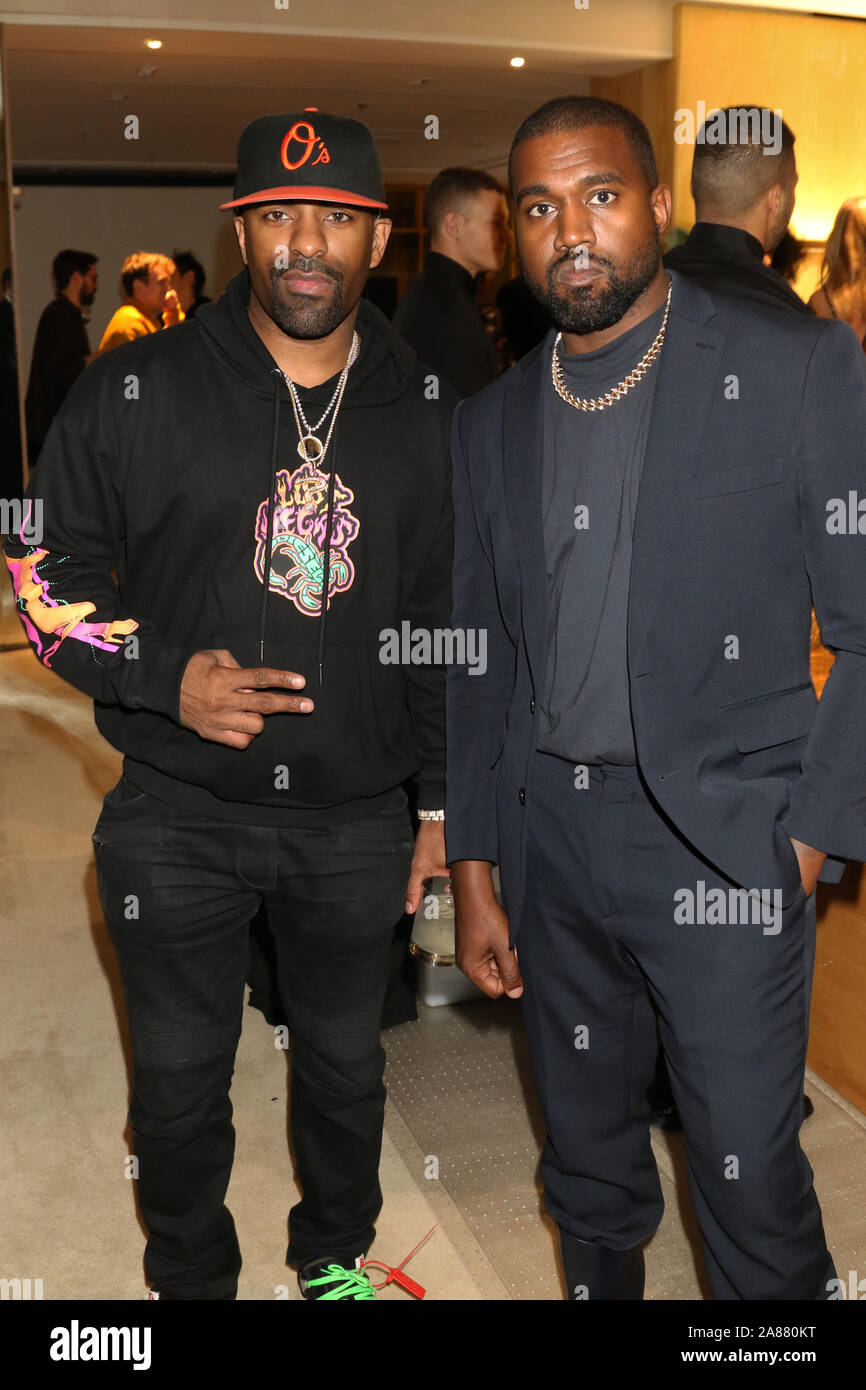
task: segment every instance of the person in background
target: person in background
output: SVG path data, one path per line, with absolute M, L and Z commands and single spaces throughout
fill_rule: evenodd
M 755 138 L 714 144 L 702 138 L 713 115 L 704 123 L 695 145 L 691 181 L 697 221 L 685 241 L 665 254 L 663 263 L 711 292 L 735 292 L 738 297 L 764 304 L 780 304 L 806 313 L 810 310 L 778 271 L 764 264 L 765 253 L 772 253 L 782 240 L 793 212 L 797 174 L 794 152 L 795 136 L 785 122 L 766 108 L 739 106 L 724 109 L 728 133 L 735 128 L 739 136 L 744 124 L 741 113 L 756 113 L 761 118 L 753 122 Z
M 501 272 L 510 240 L 508 205 L 502 187 L 492 176 L 482 171 L 456 167 L 441 171 L 426 190 L 423 217 L 431 238 L 424 268 L 398 306 L 392 323 L 422 361 L 447 381 L 464 398 L 493 381 L 498 374 L 497 354 L 476 301 L 476 277 L 487 271 Z
M 839 210 L 826 245 L 820 286 L 810 299 L 811 308 L 821 317 L 841 319 L 851 324 L 866 351 L 866 197 L 856 197 L 846 201 Z
M 173 259 L 176 270 L 174 285 L 180 305 L 186 317 L 192 317 L 201 305 L 213 301 L 203 293 L 206 278 L 203 266 L 191 251 L 175 251 Z
M 56 255 L 51 266 L 56 292 L 55 297 L 42 312 L 36 329 L 25 407 L 30 465 L 34 465 L 51 423 L 71 387 L 92 357 L 85 321 L 82 310 L 92 305 L 98 288 L 97 256 L 85 251 L 66 249 Z
M 163 254 L 138 251 L 125 258 L 121 271 L 121 287 L 126 300 L 115 312 L 106 328 L 98 349 L 101 354 L 135 339 L 174 325 L 184 320 L 184 312 L 180 305 L 177 292 L 171 284 L 176 272 L 175 262 Z
M 17 353 L 11 268 L 5 268 L 2 274 L 2 296 L 0 300 L 0 497 L 9 498 L 19 496 L 23 482 L 21 463 L 21 445 L 18 388 Z

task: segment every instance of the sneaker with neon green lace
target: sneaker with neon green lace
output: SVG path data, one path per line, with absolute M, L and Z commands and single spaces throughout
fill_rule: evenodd
M 337 1261 L 323 1261 L 319 1260 L 305 1266 L 298 1273 L 298 1282 L 302 1297 L 308 1300 L 375 1300 L 377 1295 L 365 1271 L 358 1267 L 349 1267 Z

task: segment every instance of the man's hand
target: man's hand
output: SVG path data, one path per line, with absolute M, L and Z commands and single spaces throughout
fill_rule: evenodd
M 416 912 L 422 898 L 424 881 L 433 877 L 448 877 L 449 872 L 446 860 L 444 829 L 444 821 L 421 821 L 418 829 L 408 883 L 405 910 L 407 914 L 412 915 Z
M 206 650 L 195 654 L 186 665 L 180 692 L 180 723 L 198 733 L 202 738 L 238 749 L 245 749 L 264 728 L 264 715 L 276 713 L 310 713 L 314 707 L 310 698 L 271 692 L 267 687 L 303 688 L 306 679 L 298 673 L 264 667 L 242 668 L 228 650 Z
M 505 994 L 512 998 L 521 997 L 523 986 L 515 951 L 508 946 L 508 920 L 498 901 L 493 887 L 491 866 L 487 861 L 465 861 L 451 864 L 451 879 L 456 911 L 456 963 L 463 973 L 490 998 L 498 998 Z
M 803 889 L 808 898 L 816 887 L 820 872 L 827 857 L 826 853 L 818 850 L 792 838 L 791 842 L 798 859 Z
M 183 321 L 185 317 L 175 290 L 170 288 L 166 294 L 162 309 L 162 321 L 163 327 L 174 326 Z

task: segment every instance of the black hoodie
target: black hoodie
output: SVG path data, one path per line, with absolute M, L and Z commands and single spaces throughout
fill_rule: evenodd
M 93 362 L 76 383 L 52 426 L 26 496 L 33 501 L 29 518 L 5 547 L 25 631 L 42 662 L 96 700 L 96 726 L 126 756 L 124 771 L 141 789 L 202 814 L 263 824 L 327 824 L 374 810 L 403 780 L 415 776 L 420 805 L 438 809 L 444 802 L 444 673 L 441 666 L 383 663 L 384 629 L 447 629 L 449 623 L 452 526 L 448 437 L 455 396 L 431 376 L 379 311 L 362 299 L 356 326 L 362 340 L 321 472 L 301 459 L 289 390 L 248 319 L 249 279 L 245 270 L 231 281 L 224 296 L 178 326 L 119 348 Z M 195 651 L 227 648 L 242 667 L 264 665 L 301 672 L 316 709 L 309 715 L 273 714 L 245 751 L 207 741 L 179 723 L 179 691 L 186 664 Z M 333 395 L 339 377 L 300 394 L 307 420 L 314 426 Z M 330 603 L 322 605 L 323 573 L 330 573 Z M 262 584 L 270 538 L 270 585 Z

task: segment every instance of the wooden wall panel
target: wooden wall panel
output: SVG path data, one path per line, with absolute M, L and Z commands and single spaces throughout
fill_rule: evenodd
M 693 147 L 674 141 L 675 112 L 686 107 L 696 113 L 699 99 L 708 111 L 732 104 L 755 104 L 778 108 L 795 133 L 799 180 L 792 230 L 801 239 L 824 242 L 839 206 L 848 197 L 866 193 L 866 23 L 828 17 L 685 3 L 677 6 L 674 17 L 674 57 L 669 61 L 645 67 L 617 79 L 592 79 L 591 93 L 622 102 L 638 112 L 649 126 L 660 169 L 673 191 L 673 225 L 688 231 L 695 218 L 689 188 Z

